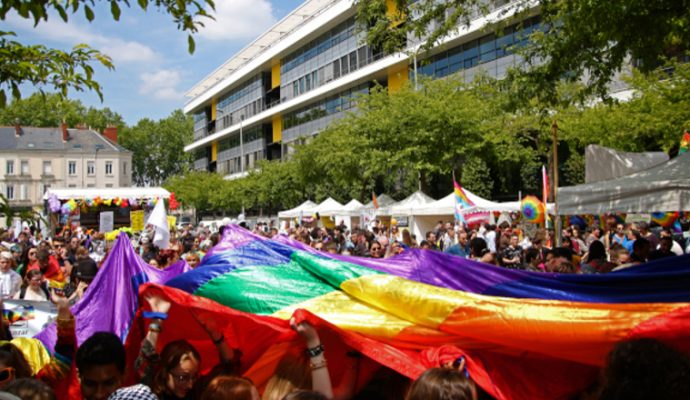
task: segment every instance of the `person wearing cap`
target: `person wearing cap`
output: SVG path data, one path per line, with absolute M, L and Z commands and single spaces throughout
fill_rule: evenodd
M 83 258 L 78 261 L 75 276 L 76 289 L 69 299 L 71 304 L 74 304 L 83 297 L 84 294 L 88 287 L 96 276 L 98 269 L 96 262 L 90 258 Z
M 21 276 L 15 271 L 11 269 L 11 263 L 12 257 L 11 253 L 7 251 L 3 251 L 0 255 L 0 297 L 4 299 L 12 298 L 15 294 L 19 292 L 21 286 L 22 280 Z

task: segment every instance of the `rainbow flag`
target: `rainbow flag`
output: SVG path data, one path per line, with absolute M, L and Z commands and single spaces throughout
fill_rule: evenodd
M 248 352 L 259 355 L 261 349 L 279 347 L 278 333 L 267 334 L 262 329 L 279 331 L 289 317 L 306 310 L 318 323 L 330 326 L 334 335 L 365 354 L 372 361 L 392 368 L 413 379 L 426 365 L 423 355 L 443 345 L 455 345 L 468 360 L 469 373 L 481 387 L 499 399 L 550 399 L 567 397 L 582 390 L 592 383 L 612 347 L 624 338 L 657 337 L 688 351 L 690 334 L 690 256 L 675 257 L 603 276 L 544 274 L 502 269 L 441 253 L 417 250 L 384 260 L 338 256 L 328 257 L 293 244 L 288 238 L 277 241 L 265 240 L 239 228 L 230 228 L 219 245 L 210 252 L 198 268 L 168 282 L 168 286 L 187 292 L 181 302 L 180 313 L 195 312 L 184 308 L 208 303 L 196 296 L 233 308 L 232 321 L 252 321 L 249 331 L 275 339 L 255 342 Z M 246 375 L 258 382 L 266 376 L 267 364 L 247 365 Z M 224 322 L 226 337 L 244 329 L 240 322 Z M 166 341 L 188 334 L 168 330 Z M 181 318 L 179 327 L 193 323 Z M 174 289 L 166 288 L 171 296 L 178 296 Z
M 464 209 L 474 206 L 474 204 L 467 196 L 461 185 L 459 184 L 453 179 L 454 194 L 455 200 L 455 220 L 465 222 L 465 220 L 462 211 Z
M 690 149 L 690 133 L 686 130 L 684 133 L 680 142 L 679 150 L 678 154 L 680 155 L 685 153 L 686 152 Z

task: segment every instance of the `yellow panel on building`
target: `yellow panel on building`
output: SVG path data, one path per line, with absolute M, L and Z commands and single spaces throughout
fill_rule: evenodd
M 213 143 L 212 141 L 211 152 L 211 160 L 212 162 L 217 161 L 218 146 L 216 141 L 214 141 Z
M 388 87 L 389 93 L 395 93 L 401 90 L 404 85 L 408 82 L 409 78 L 408 65 L 404 65 L 399 67 L 394 67 L 388 70 Z
M 272 142 L 275 143 L 280 142 L 282 139 L 282 119 L 283 118 L 278 115 L 273 118 L 272 123 Z
M 272 88 L 274 88 L 279 87 L 281 82 L 280 83 L 281 75 L 280 76 L 281 67 L 280 62 L 276 63 L 278 64 L 272 66 L 271 75 Z
M 391 25 L 395 27 L 406 21 L 405 15 L 400 15 L 397 5 L 395 0 L 386 0 L 386 13 L 387 17 L 391 20 Z
M 213 97 L 215 98 L 212 98 L 211 109 L 211 120 L 214 121 L 216 120 L 217 110 L 217 98 Z

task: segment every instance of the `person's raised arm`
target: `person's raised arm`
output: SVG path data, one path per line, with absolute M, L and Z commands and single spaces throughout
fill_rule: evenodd
M 216 346 L 219 354 L 219 358 L 222 363 L 236 363 L 240 360 L 236 360 L 235 353 L 232 348 L 228 345 L 224 334 L 218 327 L 212 313 L 203 311 L 193 312 L 191 313 L 197 321 L 204 329 L 207 333 L 212 341 Z
M 321 393 L 329 399 L 334 399 L 332 386 L 326 359 L 324 355 L 324 348 L 321 342 L 317 331 L 312 325 L 305 321 L 297 324 L 293 317 L 290 321 L 291 327 L 306 341 L 307 351 L 310 361 L 310 365 L 312 377 L 312 389 Z
M 147 333 L 142 342 L 138 358 L 135 363 L 135 367 L 142 381 L 146 382 L 152 378 L 153 367 L 158 361 L 158 354 L 156 351 L 156 346 L 160 332 L 163 328 L 163 324 L 167 317 L 172 303 L 157 294 L 150 294 L 144 298 L 150 306 L 151 311 L 143 311 L 143 317 L 150 321 L 147 329 Z

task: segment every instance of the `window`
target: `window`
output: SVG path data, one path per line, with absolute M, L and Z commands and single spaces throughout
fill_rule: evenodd
M 88 161 L 87 164 L 87 175 L 91 176 L 95 175 L 96 167 L 96 165 L 94 161 Z
M 127 161 L 123 162 L 123 174 L 126 175 L 127 173 L 127 162 L 125 162 Z
M 68 164 L 68 174 L 71 175 L 76 175 L 77 165 L 76 161 L 69 161 Z
M 93 184 L 87 184 L 87 188 L 93 188 L 96 186 Z
M 76 188 L 76 184 L 71 184 L 67 186 L 70 188 Z
M 14 161 L 12 160 L 8 160 L 6 163 L 6 173 L 7 175 L 11 175 L 14 174 Z
M 49 184 L 44 184 L 43 187 L 43 194 L 44 194 L 50 189 L 51 185 Z
M 27 160 L 22 160 L 20 163 L 20 170 L 22 175 L 29 175 L 29 161 Z
M 21 184 L 20 187 L 20 200 L 27 200 L 28 196 L 27 184 Z
M 113 173 L 113 164 L 111 161 L 107 161 L 105 165 L 105 171 L 106 175 L 112 175 Z
M 105 187 L 108 188 L 112 188 L 113 186 L 113 184 L 106 184 Z
M 43 174 L 46 175 L 52 175 L 52 162 L 50 161 L 43 161 Z
M 6 188 L 6 196 L 8 200 L 13 200 L 14 198 L 14 186 L 12 185 L 7 185 Z

